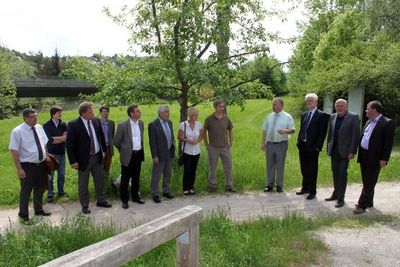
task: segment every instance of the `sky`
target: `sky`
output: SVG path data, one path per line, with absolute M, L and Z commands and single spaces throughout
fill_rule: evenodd
M 38 0 L 34 1 L 24 0 L 1 0 L 0 5 L 0 45 L 22 52 L 35 52 L 42 51 L 45 56 L 52 56 L 56 48 L 61 56 L 90 56 L 96 53 L 111 56 L 115 54 L 131 54 L 128 43 L 129 31 L 115 23 L 101 11 L 105 5 L 115 13 L 125 4 L 132 6 L 133 0 Z M 265 26 L 274 30 L 279 30 L 282 37 L 287 38 L 299 35 L 296 24 L 296 20 L 304 20 L 303 9 L 299 8 L 287 15 L 288 19 L 283 22 L 281 18 L 273 18 L 265 21 Z M 293 45 L 271 43 L 270 48 L 270 53 L 281 61 L 287 61 L 292 53 Z M 268 10 L 275 4 L 286 6 L 286 1 L 270 0 L 263 0 L 264 5 Z

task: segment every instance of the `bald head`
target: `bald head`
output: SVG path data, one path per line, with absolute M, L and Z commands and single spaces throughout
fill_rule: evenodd
M 337 113 L 340 117 L 344 116 L 347 112 L 348 108 L 348 104 L 346 100 L 344 99 L 337 99 L 335 103 L 335 109 Z

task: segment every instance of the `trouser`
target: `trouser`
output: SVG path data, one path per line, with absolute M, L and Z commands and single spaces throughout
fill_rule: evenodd
M 103 159 L 103 169 L 105 173 L 106 177 L 110 176 L 109 175 L 111 165 L 112 161 L 112 156 L 113 156 L 111 152 L 110 146 L 107 146 L 106 149 L 105 157 Z
M 378 179 L 381 168 L 380 168 L 379 164 L 373 165 L 365 162 L 366 152 L 364 149 L 360 148 L 359 153 L 361 174 L 362 176 L 363 188 L 360 196 L 358 202 L 358 207 L 365 209 L 373 206 L 374 190 Z
M 18 216 L 25 218 L 29 218 L 29 212 L 28 208 L 29 204 L 29 198 L 33 189 L 33 195 L 34 209 L 35 213 L 39 213 L 44 210 L 42 206 L 43 202 L 44 187 L 46 182 L 47 182 L 48 176 L 47 170 L 45 165 L 43 162 L 38 164 L 34 163 L 21 163 L 21 166 L 25 172 L 26 176 L 24 179 L 20 179 L 20 204 Z
M 120 194 L 120 198 L 123 203 L 127 203 L 129 200 L 129 195 L 128 190 L 129 186 L 129 182 L 131 179 L 131 197 L 133 201 L 139 199 L 139 184 L 141 169 L 142 159 L 140 151 L 132 151 L 131 159 L 128 166 L 121 165 L 121 173 Z
M 208 149 L 209 169 L 208 184 L 210 189 L 215 189 L 217 185 L 217 181 L 216 174 L 218 159 L 221 158 L 225 176 L 225 186 L 227 190 L 233 187 L 232 170 L 232 158 L 231 153 L 229 148 L 223 147 L 214 147 L 209 144 Z
M 59 165 L 57 171 L 57 193 L 58 195 L 62 195 L 66 192 L 64 192 L 65 174 L 65 167 L 66 169 L 65 160 L 65 154 L 53 154 L 55 158 L 59 161 Z M 54 182 L 55 171 L 52 171 L 49 176 L 49 181 L 48 198 L 52 198 L 55 194 L 53 180 Z
M 311 151 L 306 148 L 306 143 L 300 141 L 299 148 L 299 155 L 301 168 L 302 178 L 302 191 L 307 192 L 311 194 L 316 194 L 317 181 L 318 173 L 318 165 L 319 151 L 315 150 Z
M 93 156 L 90 156 L 89 162 L 87 167 L 84 171 L 78 170 L 78 187 L 79 199 L 82 207 L 89 207 L 89 192 L 88 188 L 89 178 L 90 174 L 92 174 L 94 182 L 95 191 L 96 197 L 97 202 L 105 202 L 104 185 L 104 176 L 102 164 L 99 157 L 102 156 L 101 152 Z
M 273 187 L 275 182 L 278 187 L 283 187 L 284 170 L 285 164 L 285 160 L 288 147 L 288 142 L 283 140 L 282 142 L 276 143 L 268 142 L 266 146 L 266 164 L 267 168 L 266 185 L 269 187 Z
M 348 178 L 347 172 L 349 161 L 347 157 L 344 158 L 340 156 L 339 152 L 338 152 L 337 148 L 334 148 L 332 152 L 331 159 L 331 166 L 333 175 L 334 189 L 334 190 L 331 196 L 336 198 L 340 201 L 344 201 L 346 189 L 347 187 L 347 176 Z
M 196 171 L 198 163 L 200 156 L 200 154 L 195 155 L 191 155 L 184 153 L 183 156 L 184 171 L 183 176 L 182 183 L 183 187 L 183 191 L 193 190 L 194 188 L 195 179 L 196 175 Z
M 169 160 L 161 161 L 157 164 L 153 164 L 152 174 L 151 181 L 151 188 L 152 196 L 159 196 L 160 194 L 158 185 L 162 174 L 163 178 L 162 188 L 163 194 L 170 193 L 169 185 L 171 176 L 172 160 L 168 159 Z

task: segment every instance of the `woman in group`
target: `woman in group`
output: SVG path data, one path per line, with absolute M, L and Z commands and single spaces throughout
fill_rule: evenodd
M 184 171 L 182 185 L 183 183 L 183 191 L 184 195 L 191 195 L 195 194 L 194 187 L 196 172 L 197 167 L 200 156 L 200 146 L 199 142 L 203 139 L 203 130 L 200 122 L 197 121 L 199 112 L 195 107 L 188 108 L 188 120 L 180 123 L 178 137 L 181 142 L 182 140 L 183 159 Z

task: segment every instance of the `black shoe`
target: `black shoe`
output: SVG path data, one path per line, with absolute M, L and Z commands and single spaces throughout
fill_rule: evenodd
M 307 200 L 311 200 L 315 198 L 316 196 L 316 194 L 312 194 L 310 193 L 306 198 Z
M 168 199 L 172 199 L 175 197 L 169 193 L 163 193 L 163 196 L 167 198 Z
M 50 216 L 51 214 L 51 212 L 46 211 L 42 210 L 44 211 L 40 211 L 33 213 L 37 216 Z
M 123 202 L 122 205 L 123 210 L 124 209 L 128 209 L 129 208 L 129 204 L 127 202 Z
M 337 197 L 332 196 L 328 198 L 325 198 L 325 201 L 332 201 L 337 200 Z
M 59 196 L 57 197 L 64 198 L 69 198 L 69 195 L 65 192 L 57 195 Z
M 233 188 L 227 188 L 226 191 L 228 192 L 235 193 L 238 191 L 236 189 L 232 187 Z
M 273 187 L 272 186 L 269 186 L 265 187 L 263 191 L 265 192 L 269 192 L 273 191 Z
M 91 212 L 92 211 L 88 208 L 90 207 L 82 207 L 82 213 L 85 214 L 90 214 Z
M 279 187 L 278 185 L 277 189 L 277 193 L 282 193 L 283 191 L 282 187 Z
M 159 196 L 153 196 L 153 201 L 156 203 L 161 203 L 161 201 Z
M 19 216 L 20 223 L 23 224 L 27 225 L 30 224 L 30 220 L 29 217 L 21 216 Z
M 296 192 L 296 195 L 299 195 L 308 194 L 309 192 L 305 190 L 301 190 L 301 191 Z
M 100 207 L 109 208 L 113 207 L 112 206 L 112 204 L 106 201 L 102 202 L 98 202 L 97 201 L 96 206 Z
M 54 197 L 48 197 L 47 203 L 54 203 Z
M 339 208 L 344 206 L 344 201 L 338 200 L 335 205 L 336 208 Z
M 139 204 L 143 204 L 146 202 L 140 198 L 135 198 L 137 199 L 133 199 L 133 202 L 135 202 Z

